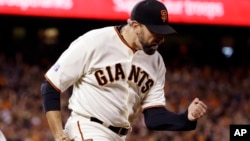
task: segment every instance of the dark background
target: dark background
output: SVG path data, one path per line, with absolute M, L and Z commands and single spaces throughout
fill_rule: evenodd
M 250 27 L 215 25 L 178 24 L 171 23 L 172 27 L 179 33 L 177 34 L 167 36 L 166 42 L 164 47 L 160 47 L 159 50 L 165 59 L 170 63 L 176 61 L 176 57 L 181 58 L 185 58 L 183 63 L 194 63 L 197 65 L 207 64 L 219 66 L 238 65 L 249 65 L 250 53 L 250 35 L 249 37 Z M 8 53 L 11 55 L 18 51 L 24 52 L 26 55 L 26 60 L 31 63 L 36 63 L 34 57 L 42 56 L 53 57 L 50 59 L 55 59 L 75 38 L 89 30 L 105 26 L 112 25 L 124 24 L 126 21 L 108 21 L 88 19 L 52 18 L 40 17 L 28 17 L 20 16 L 0 15 L 0 33 L 1 51 Z M 59 31 L 59 35 L 58 42 L 50 47 L 50 51 L 54 54 L 50 56 L 48 50 L 41 50 L 37 52 L 41 42 L 38 36 L 38 30 L 47 28 L 48 27 L 57 27 Z M 231 58 L 227 58 L 221 53 L 222 41 L 222 37 L 229 37 L 234 40 L 233 49 L 234 47 L 234 53 Z M 26 30 L 26 34 L 25 38 L 19 39 L 14 39 L 12 35 L 12 31 L 14 27 L 24 27 Z M 30 58 L 33 58 L 31 62 Z

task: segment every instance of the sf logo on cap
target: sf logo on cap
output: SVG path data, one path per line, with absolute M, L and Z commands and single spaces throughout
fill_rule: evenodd
M 167 22 L 168 18 L 168 15 L 167 10 L 161 10 L 161 18 L 163 22 Z

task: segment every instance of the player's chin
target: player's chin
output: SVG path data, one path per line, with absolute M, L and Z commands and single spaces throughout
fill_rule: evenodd
M 148 49 L 144 49 L 144 52 L 148 55 L 153 55 L 157 49 L 153 49 L 149 48 Z
M 148 48 L 144 48 L 144 52 L 149 55 L 153 55 L 156 51 L 158 49 L 158 45 L 152 45 L 150 46 L 146 47 Z

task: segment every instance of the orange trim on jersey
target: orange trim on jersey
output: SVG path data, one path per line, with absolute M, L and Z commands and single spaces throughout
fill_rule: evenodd
M 130 48 L 133 52 L 134 53 L 137 51 L 131 47 L 128 43 L 123 37 L 116 26 L 114 26 L 114 28 L 117 33 L 119 37 L 126 46 Z
M 79 121 L 77 121 L 77 125 L 79 132 L 81 136 L 82 141 L 84 141 L 84 137 L 80 127 L 80 125 Z
M 155 106 L 150 106 L 143 109 L 142 108 L 142 112 L 147 109 L 159 107 L 164 107 L 165 109 L 165 105 L 153 105 Z
M 45 79 L 50 83 L 52 87 L 58 91 L 60 94 L 61 92 L 61 90 L 54 85 L 52 81 L 50 81 L 50 79 L 45 75 L 44 74 Z

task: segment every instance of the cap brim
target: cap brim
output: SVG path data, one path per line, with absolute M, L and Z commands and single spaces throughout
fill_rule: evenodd
M 146 26 L 149 30 L 151 32 L 156 34 L 160 34 L 165 35 L 169 34 L 178 33 L 169 25 L 146 25 Z

